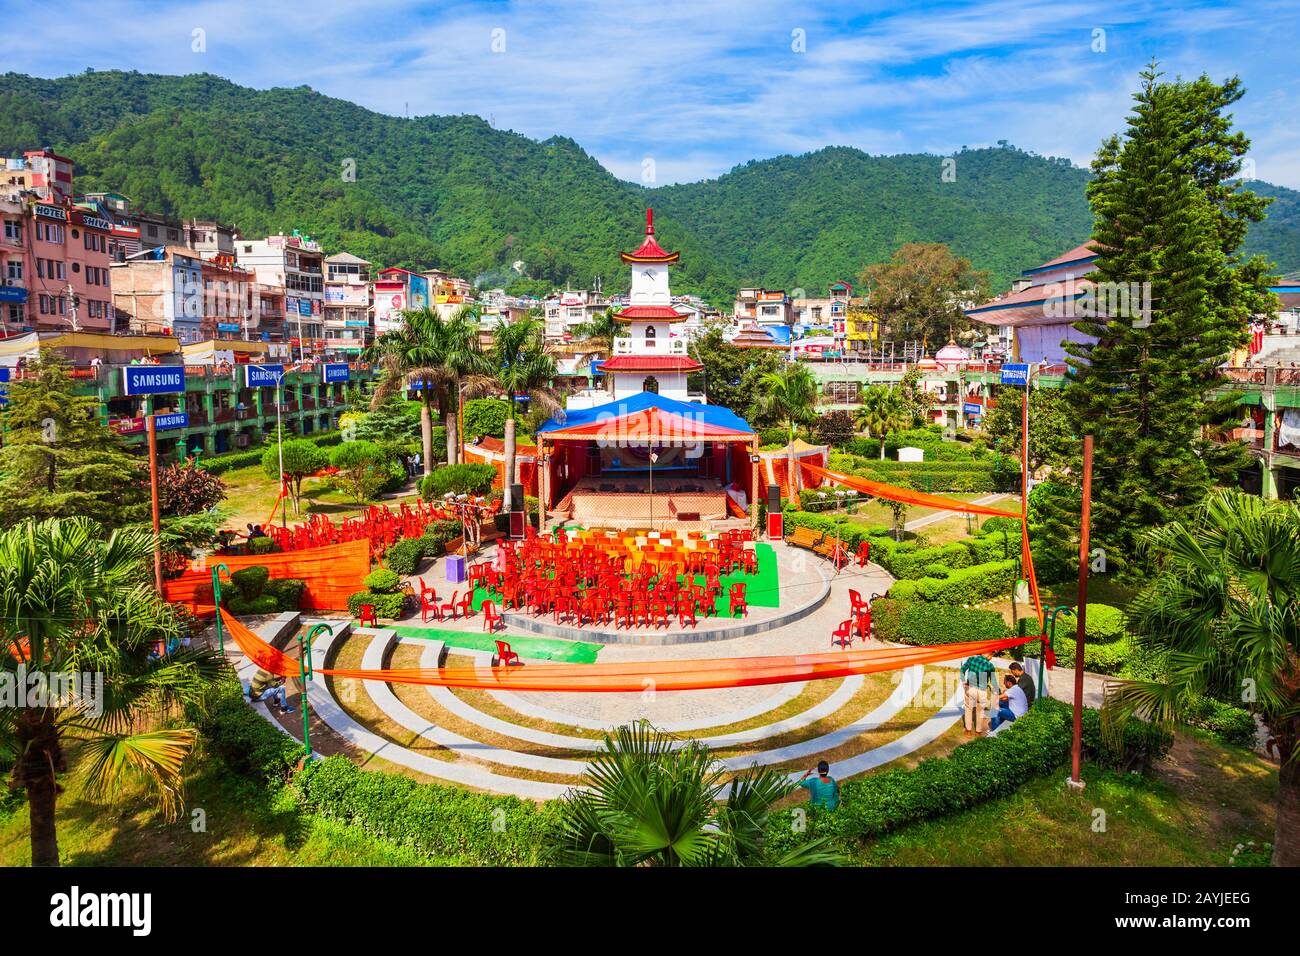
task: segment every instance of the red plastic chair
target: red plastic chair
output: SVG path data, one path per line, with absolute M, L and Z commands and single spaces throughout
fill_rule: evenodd
M 688 618 L 693 627 L 697 625 L 697 619 L 695 603 L 695 599 L 689 595 L 678 599 L 677 606 L 680 627 L 685 627 Z
M 440 620 L 441 618 L 436 591 L 432 589 L 422 592 L 420 599 L 422 623 L 427 623 L 429 614 L 431 613 Z
M 851 613 L 855 616 L 861 611 L 867 609 L 868 605 L 863 599 L 860 592 L 851 588 L 848 592 L 851 603 Z
M 838 643 L 841 647 L 847 648 L 852 645 L 853 637 L 853 629 L 855 623 L 853 619 L 849 619 L 842 622 L 832 633 L 831 644 L 834 645 Z
M 472 604 L 474 593 L 472 590 L 467 590 L 462 598 L 456 604 L 457 610 L 462 617 L 467 618 L 473 615 Z
M 495 641 L 497 650 L 498 664 L 502 666 L 508 666 L 512 664 L 521 665 L 522 663 L 517 653 L 513 652 L 509 643 L 501 640 Z
M 742 582 L 736 582 L 731 585 L 729 596 L 730 611 L 734 616 L 739 609 L 741 616 L 747 616 L 747 606 L 745 593 L 746 585 Z
M 867 607 L 855 615 L 855 628 L 864 643 L 869 640 L 871 632 L 871 612 L 869 607 Z
M 856 555 L 858 567 L 864 567 L 869 563 L 870 545 L 870 541 L 864 540 L 859 543 Z
M 360 609 L 359 626 L 363 627 L 367 626 L 367 621 L 372 626 L 377 626 L 377 621 L 374 604 L 361 604 Z
M 502 618 L 498 613 L 494 602 L 488 600 L 483 603 L 482 608 L 484 616 L 483 630 L 490 632 L 495 630 L 498 625 L 502 624 Z
M 449 601 L 439 605 L 438 617 L 440 621 L 445 619 L 444 615 L 449 613 L 452 619 L 455 619 L 457 607 L 461 603 L 458 598 L 459 591 L 453 591 L 452 597 Z

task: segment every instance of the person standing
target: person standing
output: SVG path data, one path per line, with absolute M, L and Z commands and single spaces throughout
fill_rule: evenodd
M 963 721 L 965 736 L 972 736 L 982 731 L 985 718 L 985 712 L 989 705 L 993 677 L 996 670 L 991 653 L 976 655 L 965 660 L 961 666 L 960 672 L 964 687 L 964 706 Z

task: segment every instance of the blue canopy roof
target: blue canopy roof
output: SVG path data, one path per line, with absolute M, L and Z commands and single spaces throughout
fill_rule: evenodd
M 539 429 L 539 434 L 567 430 L 614 420 L 651 409 L 672 415 L 682 416 L 702 425 L 737 432 L 754 433 L 749 424 L 729 409 L 721 406 L 678 401 L 651 392 L 641 392 L 624 399 L 591 408 L 565 411 L 554 416 Z

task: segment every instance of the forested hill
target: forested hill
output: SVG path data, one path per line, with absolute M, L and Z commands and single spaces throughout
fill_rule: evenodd
M 117 72 L 89 72 L 52 81 L 9 73 L 0 78 L 0 151 L 10 156 L 48 144 L 75 160 L 77 191 L 114 190 L 153 211 L 232 222 L 248 237 L 299 228 L 333 249 L 345 248 L 380 265 L 438 266 L 469 277 L 507 281 L 511 263 L 521 260 L 534 280 L 585 287 L 602 274 L 607 292 L 625 288 L 629 278 L 616 253 L 637 243 L 645 205 L 654 205 L 661 241 L 683 253 L 673 289 L 698 292 L 723 305 L 742 284 L 823 292 L 832 281 L 856 276 L 863 265 L 888 258 L 902 241 L 942 241 L 992 274 L 1001 289 L 1021 270 L 1055 256 L 1086 238 L 1091 220 L 1083 192 L 1086 171 L 1009 147 L 957 153 L 953 181 L 944 181 L 941 157 L 928 155 L 876 157 L 845 147 L 748 163 L 714 180 L 650 189 L 616 179 L 570 138 L 536 141 L 469 116 L 394 118 L 303 88 L 252 90 L 211 75 L 162 76 Z M 1279 197 L 1270 220 L 1251 232 L 1251 248 L 1271 256 L 1284 272 L 1300 269 L 1300 193 L 1258 183 L 1258 191 Z M 354 163 L 355 181 L 344 175 Z

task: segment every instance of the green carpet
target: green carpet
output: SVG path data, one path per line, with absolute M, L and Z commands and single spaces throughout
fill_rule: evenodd
M 753 607 L 780 607 L 780 589 L 778 565 L 775 552 L 769 543 L 756 543 L 757 567 L 756 574 L 734 573 L 720 576 L 721 591 L 715 602 L 715 617 L 730 618 L 740 615 L 732 615 L 729 606 L 729 586 L 735 582 L 747 583 L 746 596 L 748 604 Z M 473 603 L 474 610 L 479 610 L 483 602 L 490 599 L 496 601 L 500 609 L 500 597 L 494 590 L 490 592 L 480 586 L 475 589 Z M 705 575 L 696 575 L 694 583 L 704 585 Z
M 507 640 L 512 649 L 524 658 L 547 660 L 563 663 L 594 663 L 598 653 L 604 645 L 595 643 L 510 635 Z M 458 631 L 402 625 L 392 626 L 399 636 L 419 639 L 443 641 L 447 646 L 466 650 L 495 651 L 495 636 L 490 634 Z

